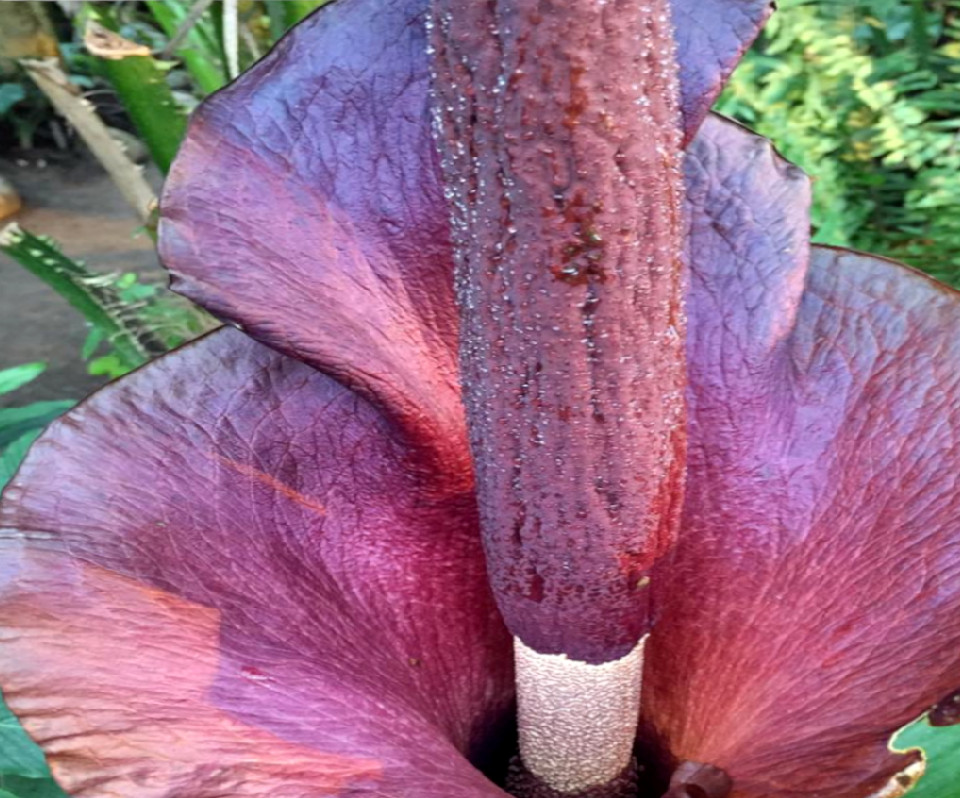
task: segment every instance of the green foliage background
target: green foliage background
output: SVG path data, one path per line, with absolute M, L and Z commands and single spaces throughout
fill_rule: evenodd
M 815 177 L 813 219 L 816 241 L 853 247 L 902 260 L 960 288 L 960 0 L 780 0 L 778 9 L 758 43 L 746 54 L 717 108 L 773 140 L 783 154 Z

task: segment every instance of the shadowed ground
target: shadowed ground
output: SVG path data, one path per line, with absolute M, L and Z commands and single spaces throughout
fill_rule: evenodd
M 156 279 L 163 279 L 150 239 L 140 231 L 138 221 L 104 171 L 84 156 L 39 153 L 26 157 L 3 156 L 0 160 L 0 172 L 18 188 L 23 201 L 23 210 L 10 220 L 38 234 L 49 235 L 57 241 L 68 255 L 85 260 L 88 266 L 97 271 L 132 271 Z M 105 380 L 88 374 L 79 354 L 87 332 L 83 319 L 53 291 L 0 252 L 0 369 L 31 361 L 46 361 L 49 369 L 38 380 L 15 393 L 0 399 L 0 405 L 19 405 L 41 399 L 81 398 Z

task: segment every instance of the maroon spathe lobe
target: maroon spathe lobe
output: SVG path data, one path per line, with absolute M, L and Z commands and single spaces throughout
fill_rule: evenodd
M 516 0 L 495 4 L 439 0 L 434 3 L 435 86 L 440 144 L 453 220 L 461 326 L 461 369 L 489 570 L 499 604 L 512 632 L 537 650 L 598 662 L 623 656 L 647 629 L 647 573 L 674 536 L 684 468 L 682 271 L 680 257 L 680 120 L 674 47 L 668 5 L 664 0 L 547 3 Z
M 668 770 L 687 760 L 722 768 L 733 781 L 732 798 L 864 798 L 876 794 L 916 757 L 891 753 L 890 736 L 957 688 L 960 671 L 960 501 L 955 466 L 960 448 L 960 305 L 957 292 L 890 261 L 844 250 L 808 246 L 810 181 L 761 140 L 728 121 L 708 118 L 685 158 L 689 230 L 688 479 L 678 545 L 655 566 L 652 591 L 657 620 L 647 646 L 643 688 L 646 735 L 669 753 Z
M 224 798 L 290 798 L 373 795 L 395 798 L 506 798 L 465 757 L 486 747 L 512 700 L 509 642 L 487 587 L 471 494 L 451 494 L 384 412 L 327 376 L 227 328 L 189 345 L 98 392 L 45 434 L 4 496 L 0 520 L 0 671 L 5 699 L 45 750 L 59 784 L 74 798 Z

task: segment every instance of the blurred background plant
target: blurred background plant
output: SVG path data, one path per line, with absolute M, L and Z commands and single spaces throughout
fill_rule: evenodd
M 114 378 L 213 327 L 213 319 L 166 289 L 156 268 L 89 257 L 87 265 L 63 251 L 76 246 L 75 235 L 57 228 L 29 231 L 29 196 L 22 212 L 15 187 L 4 181 L 16 167 L 91 158 L 108 172 L 141 239 L 152 235 L 156 192 L 185 133 L 187 117 L 196 104 L 265 54 L 283 33 L 326 0 L 200 0 L 0 2 L 0 217 L 18 220 L 0 232 L 0 249 L 4 254 L 0 318 L 18 314 L 5 287 L 18 278 L 37 280 L 85 321 L 86 331 L 69 352 L 97 380 Z M 816 241 L 863 249 L 903 260 L 960 288 L 960 0 L 779 0 L 779 12 L 743 61 L 716 107 L 773 140 L 784 155 L 814 176 L 813 234 Z M 27 402 L 17 398 L 46 378 L 44 362 L 5 362 L 0 369 L 0 486 L 10 478 L 30 444 L 50 421 L 82 397 L 83 390 Z M 63 798 L 41 755 L 0 701 L 0 798 Z M 927 749 L 929 773 L 910 794 L 918 798 L 960 798 L 960 726 L 936 731 L 921 719 L 898 737 L 899 747 Z
M 18 59 L 57 57 L 72 83 L 81 88 L 107 122 L 137 133 L 150 147 L 151 154 L 165 172 L 184 125 L 170 120 L 191 110 L 201 98 L 216 90 L 260 58 L 285 31 L 327 0 L 150 0 L 146 2 L 40 2 L 0 2 L 0 146 L 10 146 L 11 140 L 25 150 L 40 145 L 67 148 L 72 134 L 19 66 Z M 116 33 L 126 43 L 109 55 L 109 48 L 87 33 L 91 20 Z
M 814 177 L 813 239 L 820 242 L 862 249 L 902 260 L 960 288 L 960 0 L 782 0 L 768 27 L 739 67 L 716 107 L 773 140 L 784 155 Z
M 286 30 L 321 5 L 325 0 L 222 0 L 152 0 L 148 2 L 65 2 L 0 2 L 0 151 L 18 156 L 45 155 L 38 163 L 61 156 L 89 157 L 83 146 L 101 163 L 142 222 L 141 235 L 152 235 L 155 188 L 168 169 L 185 132 L 187 116 L 202 98 L 222 86 L 261 57 Z M 204 312 L 164 288 L 152 274 L 146 278 L 134 271 L 106 272 L 95 262 L 89 266 L 64 254 L 60 243 L 10 222 L 0 234 L 0 249 L 11 261 L 41 281 L 84 318 L 89 332 L 76 353 L 90 374 L 113 379 L 216 325 Z M 28 447 L 46 424 L 81 397 L 73 397 L 0 407 L 0 487 L 10 478 Z M 45 371 L 45 363 L 31 363 L 0 370 L 0 405 L 16 404 L 15 390 L 28 385 Z M 13 217 L 22 205 L 10 182 L 0 186 L 0 218 Z M 147 163 L 147 175 L 136 165 Z

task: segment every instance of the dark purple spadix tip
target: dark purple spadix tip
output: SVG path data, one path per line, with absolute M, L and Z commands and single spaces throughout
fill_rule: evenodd
M 680 128 L 675 57 L 668 4 L 663 0 L 564 1 L 510 0 L 494 5 L 463 0 L 434 0 L 433 9 L 434 82 L 437 129 L 453 220 L 461 330 L 461 369 L 489 570 L 500 607 L 512 632 L 536 650 L 599 663 L 626 655 L 647 629 L 647 575 L 652 564 L 674 537 L 684 469 L 684 315 L 682 310 Z

